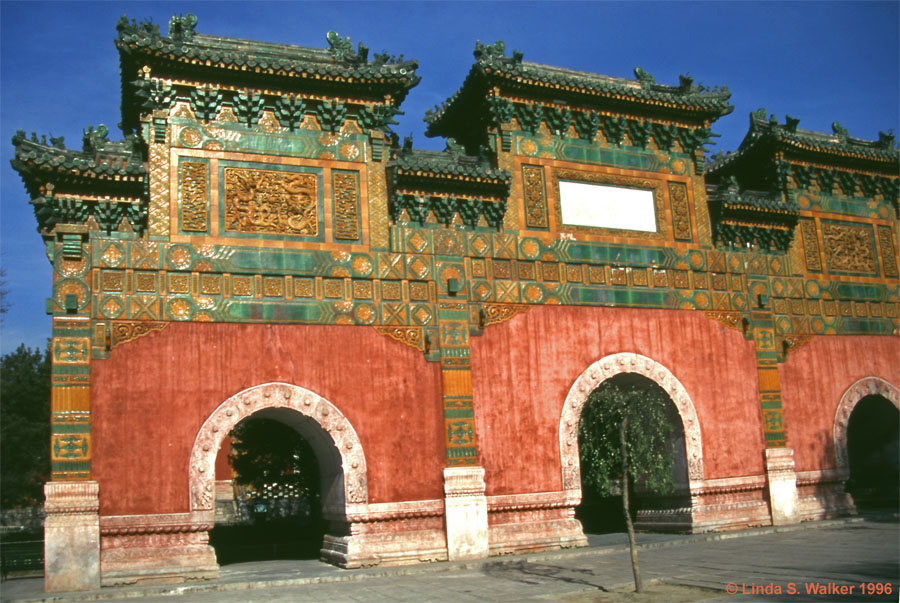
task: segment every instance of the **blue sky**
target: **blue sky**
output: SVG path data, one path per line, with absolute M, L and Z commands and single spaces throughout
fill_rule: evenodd
M 725 85 L 731 90 L 735 112 L 713 124 L 713 130 L 723 135 L 710 150 L 736 150 L 748 128 L 748 112 L 764 107 L 783 121 L 785 113 L 801 119 L 800 128 L 831 132 L 831 123 L 838 120 L 854 137 L 877 139 L 879 130 L 900 132 L 900 2 L 881 2 L 151 2 L 0 2 L 0 7 L 0 249 L 10 307 L 0 331 L 0 353 L 8 353 L 20 344 L 40 347 L 50 334 L 50 320 L 44 313 L 44 299 L 50 296 L 51 272 L 24 187 L 9 163 L 13 149 L 10 140 L 17 129 L 65 137 L 69 148 L 79 148 L 83 128 L 102 123 L 109 126 L 111 139 L 118 140 L 120 88 L 115 23 L 122 14 L 159 23 L 164 33 L 171 14 L 195 13 L 200 33 L 325 48 L 325 32 L 333 29 L 376 52 L 386 51 L 419 60 L 420 83 L 406 98 L 396 131 L 403 136 L 413 134 L 416 148 L 442 149 L 445 141 L 424 138 L 424 112 L 453 94 L 471 67 L 475 42 L 506 41 L 507 51 L 522 50 L 525 60 L 632 79 L 634 67 L 640 65 L 661 83 L 675 84 L 683 72 L 706 86 Z

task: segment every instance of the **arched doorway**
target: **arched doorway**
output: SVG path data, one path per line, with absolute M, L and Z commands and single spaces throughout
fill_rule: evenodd
M 868 377 L 855 382 L 843 395 L 835 416 L 834 433 L 834 444 L 837 467 L 840 477 L 846 480 L 845 489 L 851 493 L 858 508 L 865 509 L 889 508 L 896 511 L 900 502 L 900 494 L 898 484 L 900 480 L 900 390 L 885 380 L 875 377 Z
M 368 493 L 365 457 L 358 436 L 349 421 L 333 404 L 314 393 L 299 387 L 283 383 L 271 383 L 244 390 L 222 403 L 205 421 L 196 438 L 192 450 L 190 468 L 190 503 L 192 515 L 213 524 L 215 497 L 215 460 L 220 447 L 228 434 L 243 420 L 251 417 L 276 421 L 298 433 L 311 447 L 318 462 L 320 477 L 321 515 L 327 526 L 321 553 L 324 559 L 340 564 L 342 541 L 346 536 L 349 515 L 355 506 L 368 504 Z
M 210 534 L 210 545 L 214 547 L 219 565 L 239 562 L 282 559 L 318 559 L 326 527 L 321 514 L 321 483 L 319 456 L 297 427 L 298 412 L 282 409 L 263 409 L 239 422 L 220 451 L 216 467 L 216 523 Z M 228 486 L 228 492 L 223 492 L 223 486 Z
M 673 469 L 677 474 L 676 483 L 678 487 L 671 497 L 645 498 L 645 508 L 638 512 L 638 526 L 643 529 L 655 529 L 677 531 L 692 531 L 693 519 L 691 504 L 691 493 L 702 485 L 703 479 L 702 449 L 699 422 L 692 402 L 681 382 L 664 366 L 647 357 L 632 353 L 618 353 L 599 359 L 580 375 L 571 388 L 565 402 L 560 423 L 560 444 L 562 467 L 563 489 L 576 491 L 579 497 L 583 496 L 578 440 L 578 430 L 582 413 L 591 393 L 606 381 L 614 378 L 628 380 L 645 379 L 654 383 L 668 395 L 671 405 L 669 417 L 677 425 L 675 430 L 677 457 Z M 621 507 L 611 506 L 609 512 L 613 509 L 621 518 Z
M 847 433 L 847 449 L 850 475 L 845 488 L 853 495 L 857 507 L 861 509 L 882 508 L 898 509 L 900 474 L 900 412 L 887 398 L 874 393 L 859 401 L 850 416 Z

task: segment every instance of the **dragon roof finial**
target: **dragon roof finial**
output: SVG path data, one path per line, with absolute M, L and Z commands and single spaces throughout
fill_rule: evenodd
M 354 51 L 352 43 L 349 36 L 345 37 L 341 37 L 336 31 L 332 30 L 326 34 L 326 38 L 329 44 L 329 50 L 335 59 L 353 63 L 364 63 L 368 61 L 369 48 L 361 43 L 358 46 L 358 51 Z M 388 61 L 387 55 L 376 54 L 376 62 L 383 64 Z
M 193 37 L 195 32 L 194 29 L 198 20 L 196 15 L 189 13 L 183 16 L 173 15 L 170 19 L 168 29 L 168 37 L 174 40 L 190 41 Z
M 832 128 L 834 135 L 840 138 L 844 139 L 849 137 L 849 131 L 838 122 L 836 121 L 832 123 Z

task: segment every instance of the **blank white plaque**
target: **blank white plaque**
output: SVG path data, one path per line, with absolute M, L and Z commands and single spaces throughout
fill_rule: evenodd
M 650 232 L 657 232 L 653 194 L 653 190 L 620 187 L 559 180 L 560 204 L 563 224 L 567 225 Z

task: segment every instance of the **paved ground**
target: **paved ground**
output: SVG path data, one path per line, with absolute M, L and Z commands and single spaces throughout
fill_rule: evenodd
M 173 595 L 192 601 L 225 602 L 264 601 L 368 602 L 387 601 L 558 601 L 576 603 L 591 601 L 864 601 L 900 601 L 900 528 L 896 515 L 888 517 L 822 522 L 776 529 L 768 528 L 728 534 L 691 536 L 639 535 L 641 567 L 650 592 L 641 597 L 628 592 L 632 578 L 624 534 L 593 537 L 589 548 L 523 556 L 500 557 L 474 563 L 438 563 L 412 567 L 342 570 L 313 561 L 293 561 L 242 563 L 223 567 L 219 580 L 185 585 L 133 587 L 49 596 L 43 593 L 41 579 L 8 580 L 2 584 L 2 601 L 55 600 L 122 600 L 140 597 L 144 601 L 170 601 Z M 818 589 L 822 594 L 807 594 Z

